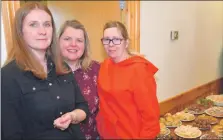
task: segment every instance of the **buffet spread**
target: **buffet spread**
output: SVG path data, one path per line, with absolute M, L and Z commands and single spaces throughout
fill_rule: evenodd
M 205 98 L 198 99 L 195 103 L 190 105 L 183 110 L 179 112 L 174 113 L 176 114 L 167 113 L 163 116 L 160 117 L 160 132 L 156 139 L 221 139 L 223 140 L 223 95 L 210 95 Z

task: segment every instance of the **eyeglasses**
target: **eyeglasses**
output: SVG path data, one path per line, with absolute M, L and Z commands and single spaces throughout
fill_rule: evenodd
M 121 38 L 115 38 L 111 39 L 107 38 L 102 38 L 101 41 L 103 45 L 109 45 L 111 41 L 114 45 L 120 45 L 123 39 Z

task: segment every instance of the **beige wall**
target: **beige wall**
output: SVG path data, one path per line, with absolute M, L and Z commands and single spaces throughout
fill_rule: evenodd
M 141 46 L 141 53 L 145 54 L 148 59 L 156 65 L 159 69 L 157 74 L 158 94 L 159 101 L 161 101 L 198 86 L 220 77 L 223 76 L 223 9 L 223 2 L 193 1 L 194 2 L 184 1 L 173 2 L 167 1 L 158 1 L 154 2 L 150 1 L 141 1 L 141 29 L 140 34 L 141 38 L 140 42 Z M 179 40 L 172 42 L 169 37 L 170 33 L 170 30 L 179 30 Z M 4 62 L 6 55 L 5 45 L 3 39 L 1 42 L 1 55 L 2 63 Z M 54 18 L 56 19 L 57 27 L 64 20 L 64 16 Z M 93 31 L 100 32 L 97 28 L 101 28 L 101 25 L 94 28 Z M 50 7 L 51 10 L 59 13 L 58 9 Z M 65 15 L 68 17 L 74 18 L 68 14 Z M 54 1 L 48 1 L 52 4 Z M 102 46 L 94 46 L 98 48 Z
M 157 74 L 158 94 L 159 101 L 161 101 L 198 86 L 221 77 L 223 75 L 222 71 L 223 59 L 222 55 L 223 45 L 223 2 L 193 1 L 192 2 L 186 1 L 177 1 L 173 2 L 169 1 L 164 2 L 158 1 L 141 1 L 141 35 L 140 46 L 141 53 L 145 54 L 148 59 L 156 65 L 159 69 Z M 179 30 L 179 40 L 173 41 L 170 40 L 170 30 Z
M 103 26 L 107 21 L 112 20 L 120 20 L 120 15 L 119 2 L 117 1 L 48 1 L 47 4 L 53 15 L 56 23 L 57 31 L 64 22 L 66 20 L 76 19 L 83 23 L 88 33 L 90 40 L 92 55 L 93 59 L 97 60 L 98 61 L 103 61 L 106 56 L 106 54 L 100 40 L 102 37 L 103 30 Z

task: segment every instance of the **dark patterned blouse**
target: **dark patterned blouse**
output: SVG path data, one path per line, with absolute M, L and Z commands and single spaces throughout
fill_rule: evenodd
M 97 79 L 100 66 L 98 62 L 94 61 L 93 61 L 91 66 L 89 70 L 88 71 L 84 71 L 84 70 L 80 68 L 75 71 L 74 72 L 75 78 L 80 88 L 85 99 L 88 103 L 90 115 L 89 116 L 88 122 L 81 124 L 81 130 L 84 134 L 87 140 L 92 139 L 96 139 L 98 136 L 98 134 L 96 126 L 96 116 L 98 112 L 98 108 L 99 100 L 97 90 Z

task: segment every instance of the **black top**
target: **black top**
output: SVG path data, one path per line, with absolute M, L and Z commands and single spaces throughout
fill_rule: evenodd
M 7 140 L 26 140 L 70 140 L 83 139 L 84 135 L 81 133 L 79 124 L 71 124 L 68 129 L 63 131 L 53 127 L 53 121 L 63 114 L 71 111 L 78 108 L 84 110 L 88 116 L 88 105 L 81 93 L 79 88 L 74 78 L 73 77 L 73 73 L 71 72 L 65 75 L 57 76 L 54 63 L 49 59 L 47 63 L 48 69 L 48 75 L 46 80 L 42 80 L 36 77 L 30 72 L 21 70 L 18 66 L 15 61 L 10 62 L 10 63 L 1 69 L 1 98 L 2 110 L 1 114 L 2 118 L 1 122 L 2 126 L 2 139 Z

